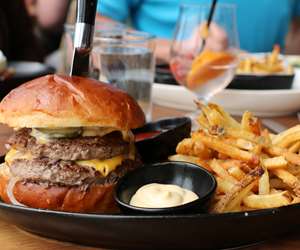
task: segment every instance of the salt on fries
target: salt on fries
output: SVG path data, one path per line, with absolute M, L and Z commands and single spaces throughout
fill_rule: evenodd
M 204 105 L 197 103 L 202 112 L 197 119 L 201 129 L 191 133 L 191 138 L 186 138 L 178 144 L 176 150 L 177 154 L 169 157 L 169 160 L 191 162 L 203 166 L 215 175 L 218 184 L 215 198 L 211 206 L 211 212 L 215 213 L 219 213 L 269 208 L 284 206 L 291 204 L 300 203 L 300 125 L 296 126 L 276 135 L 270 134 L 268 130 L 261 127 L 260 121 L 249 112 L 244 113 L 240 123 L 234 119 L 219 106 L 212 104 Z
M 272 52 L 270 54 L 266 54 L 262 59 L 253 57 L 249 56 L 248 56 L 244 59 L 240 60 L 240 62 L 237 71 L 238 74 L 276 74 L 280 73 L 285 74 L 292 74 L 293 70 L 291 66 L 289 65 L 285 66 L 283 62 L 280 58 L 280 47 L 277 45 L 275 45 Z

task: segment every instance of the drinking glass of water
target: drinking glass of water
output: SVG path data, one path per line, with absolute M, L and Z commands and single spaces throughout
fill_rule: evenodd
M 97 33 L 94 38 L 94 45 L 92 55 L 92 70 L 95 72 L 99 71 L 99 80 L 113 85 L 125 91 L 135 99 L 142 108 L 148 121 L 151 120 L 152 104 L 152 86 L 154 78 L 154 69 L 155 65 L 154 50 L 155 45 L 154 41 L 154 37 L 146 33 L 142 32 L 126 30 L 119 31 L 121 32 L 104 31 Z

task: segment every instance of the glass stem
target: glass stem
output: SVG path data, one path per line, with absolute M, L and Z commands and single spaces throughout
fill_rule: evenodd
M 210 96 L 197 96 L 198 100 L 195 102 L 198 102 L 202 104 L 203 105 L 208 105 L 211 98 Z

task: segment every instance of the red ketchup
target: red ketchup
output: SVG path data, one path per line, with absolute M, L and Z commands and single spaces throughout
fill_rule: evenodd
M 135 140 L 136 142 L 146 139 L 153 137 L 161 133 L 161 131 L 152 131 L 148 132 L 145 132 L 136 134 L 135 136 Z

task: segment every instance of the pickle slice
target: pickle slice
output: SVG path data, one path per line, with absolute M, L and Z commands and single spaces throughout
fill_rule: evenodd
M 40 134 L 44 137 L 49 138 L 47 139 L 65 138 L 72 138 L 77 137 L 81 135 L 83 130 L 81 127 L 71 128 L 56 128 L 52 129 L 44 128 L 36 128 L 32 130 L 36 130 L 37 133 L 34 134 Z

